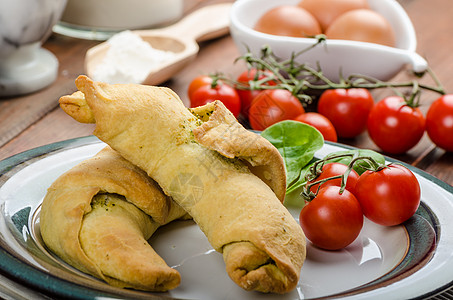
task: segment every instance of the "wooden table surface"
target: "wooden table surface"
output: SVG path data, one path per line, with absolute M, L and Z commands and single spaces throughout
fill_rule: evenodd
M 56 55 L 60 64 L 57 80 L 47 88 L 25 96 L 0 99 L 0 160 L 29 149 L 59 141 L 90 135 L 94 125 L 79 124 L 61 110 L 58 106 L 58 100 L 60 96 L 71 93 L 76 90 L 74 81 L 77 76 L 84 73 L 84 58 L 86 50 L 100 42 L 84 40 L 53 34 L 43 46 Z M 416 32 L 418 43 L 417 52 L 425 57 L 447 92 L 453 93 L 453 33 L 453 19 L 450 14 L 453 9 L 453 0 L 399 0 L 413 22 Z M 217 39 L 200 44 L 200 53 L 192 64 L 163 85 L 168 86 L 178 93 L 184 102 L 188 103 L 186 92 L 189 82 L 197 75 L 220 71 L 233 76 L 238 75 L 244 66 L 240 64 L 233 64 L 234 59 L 239 55 L 231 37 L 228 35 Z M 435 147 L 425 133 L 421 142 L 406 154 L 393 157 L 423 170 L 451 185 L 453 184 L 453 154 Z M 355 138 L 348 140 L 339 140 L 340 143 L 380 151 L 369 138 L 367 132 Z M 227 1 L 212 1 L 192 0 L 186 2 L 186 11 L 189 12 L 201 6 L 217 2 L 229 2 Z M 422 111 L 426 112 L 428 105 L 439 96 L 432 93 L 424 93 L 422 97 Z M 404 70 L 391 81 L 403 81 L 409 78 Z M 384 91 L 373 91 L 376 101 L 384 95 Z

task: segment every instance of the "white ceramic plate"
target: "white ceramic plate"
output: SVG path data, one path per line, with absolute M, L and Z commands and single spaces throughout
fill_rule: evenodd
M 453 197 L 452 187 L 417 169 L 413 169 L 422 186 L 422 204 L 416 216 L 401 226 L 383 227 L 367 221 L 361 234 L 355 242 L 342 251 L 323 251 L 309 245 L 307 259 L 303 267 L 300 282 L 296 290 L 286 295 L 271 295 L 244 291 L 231 281 L 225 271 L 222 256 L 213 250 L 205 237 L 193 221 L 178 221 L 159 229 L 150 241 L 155 250 L 173 267 L 181 273 L 182 281 L 179 287 L 167 293 L 151 293 L 112 287 L 67 265 L 47 250 L 41 239 L 39 229 L 39 209 L 47 188 L 58 176 L 79 162 L 92 156 L 106 145 L 93 137 L 86 137 L 53 144 L 28 151 L 0 162 L 0 272 L 19 283 L 48 295 L 64 298 L 86 299 L 115 298 L 154 299 L 158 298 L 179 299 L 301 299 L 329 297 L 380 299 L 425 297 L 446 289 L 453 278 L 453 219 Z M 330 152 L 344 150 L 345 146 L 328 143 L 315 155 L 321 157 Z M 298 211 L 294 210 L 293 214 L 297 219 Z

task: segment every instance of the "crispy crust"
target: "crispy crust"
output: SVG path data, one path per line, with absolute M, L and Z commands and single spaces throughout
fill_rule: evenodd
M 40 218 L 41 232 L 44 241 L 51 250 L 68 263 L 82 271 L 102 279 L 113 285 L 153 291 L 164 291 L 175 287 L 179 284 L 180 276 L 177 271 L 167 266 L 146 241 L 158 227 L 175 219 L 187 217 L 186 212 L 164 195 L 156 183 L 149 178 L 145 173 L 124 159 L 108 146 L 94 157 L 83 162 L 66 172 L 53 182 L 43 201 Z M 117 204 L 107 209 L 103 207 L 92 207 L 92 200 L 101 193 Z M 115 252 L 115 257 L 125 256 L 129 259 L 123 262 L 111 260 L 107 257 L 110 252 Z M 110 269 L 106 268 L 104 262 L 105 258 L 109 259 Z M 124 199 L 118 199 L 118 195 L 122 195 Z
M 69 115 L 76 117 L 78 122 L 83 123 L 95 123 L 95 120 L 92 111 L 86 103 L 84 95 L 81 91 L 77 91 L 71 95 L 61 97 L 59 101 L 60 107 Z
M 245 129 L 220 101 L 214 101 L 204 106 L 192 109 L 193 113 L 202 120 L 205 120 L 202 124 L 193 130 L 195 138 L 201 145 L 218 152 L 224 156 L 230 158 L 238 158 L 247 162 L 250 170 L 257 176 L 270 186 L 279 199 L 283 203 L 286 192 L 286 177 L 283 159 L 279 152 L 270 142 L 259 135 Z

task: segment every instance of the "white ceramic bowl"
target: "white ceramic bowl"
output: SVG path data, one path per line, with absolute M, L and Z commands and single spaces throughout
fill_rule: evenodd
M 126 1 L 122 0 L 68 0 L 66 8 L 61 18 L 61 22 L 70 25 L 86 29 L 107 30 L 119 31 L 130 29 L 138 29 L 155 27 L 172 22 L 182 17 L 184 0 L 130 0 Z
M 327 40 L 325 45 L 319 45 L 300 56 L 298 61 L 314 67 L 319 63 L 324 74 L 332 80 L 338 80 L 340 72 L 346 77 L 351 74 L 363 74 L 382 80 L 388 80 L 394 76 L 406 66 L 410 65 L 415 72 L 424 72 L 427 68 L 427 61 L 416 53 L 416 36 L 412 23 L 403 8 L 394 0 L 368 0 L 370 8 L 384 16 L 390 23 L 394 29 L 397 43 L 396 47 L 390 47 L 371 43 L 343 40 Z M 232 7 L 230 15 L 231 21 L 230 32 L 240 52 L 245 54 L 247 47 L 254 53 L 258 53 L 263 45 L 269 45 L 277 56 L 283 58 L 289 58 L 293 52 L 297 52 L 314 44 L 317 40 L 310 38 L 300 38 L 270 35 L 253 30 L 254 24 L 266 11 L 273 7 L 284 4 L 296 4 L 301 0 L 237 0 Z
M 95 40 L 106 40 L 118 32 L 126 30 L 147 29 L 161 27 L 172 24 L 178 20 L 183 16 L 184 4 L 184 0 L 82 0 L 69 0 L 60 21 L 53 29 L 56 33 L 77 38 Z

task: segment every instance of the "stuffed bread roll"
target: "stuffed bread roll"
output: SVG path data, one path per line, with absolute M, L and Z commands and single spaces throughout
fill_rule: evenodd
M 275 147 L 262 137 L 243 128 L 221 102 L 217 101 L 192 110 L 187 109 L 175 93 L 166 88 L 127 84 L 112 85 L 94 82 L 85 76 L 81 76 L 75 81 L 80 92 L 60 98 L 60 106 L 77 121 L 96 123 L 94 134 L 107 143 L 124 157 L 148 173 L 172 199 L 187 211 L 205 234 L 215 250 L 223 253 L 227 271 L 232 280 L 244 289 L 266 292 L 284 293 L 296 288 L 305 255 L 305 238 L 300 226 L 282 204 L 285 191 L 285 172 L 282 158 Z
M 84 272 L 104 280 L 114 286 L 153 291 L 164 291 L 177 287 L 180 281 L 180 274 L 168 266 L 165 262 L 152 248 L 147 241 L 158 227 L 175 219 L 188 217 L 185 211 L 163 194 L 158 185 L 141 170 L 127 161 L 108 146 L 95 156 L 81 163 L 60 176 L 49 188 L 42 205 L 40 219 L 41 233 L 46 246 L 67 263 Z

